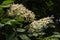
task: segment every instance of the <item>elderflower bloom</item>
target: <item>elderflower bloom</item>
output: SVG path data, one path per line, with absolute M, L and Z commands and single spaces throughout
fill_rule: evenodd
M 35 21 L 34 21 L 29 25 L 30 27 L 31 28 L 27 31 L 32 32 L 33 32 L 37 30 L 39 30 L 37 31 L 41 30 L 39 31 L 44 30 L 42 29 L 47 27 L 47 24 L 52 23 L 53 23 L 53 20 L 51 18 L 53 17 L 45 17 L 47 18 L 43 18 L 39 20 Z
M 15 16 L 19 18 L 24 18 L 28 21 L 33 21 L 35 19 L 35 15 L 34 12 L 33 12 L 29 10 L 25 7 L 23 6 L 25 5 L 19 4 L 12 4 L 10 10 L 8 10 L 8 15 L 11 16 Z

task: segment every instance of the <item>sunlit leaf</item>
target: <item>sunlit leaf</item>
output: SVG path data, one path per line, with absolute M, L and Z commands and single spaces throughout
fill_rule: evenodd
M 6 8 L 10 7 L 10 3 L 9 5 L 0 5 L 0 7 L 5 8 Z
M 5 0 L 5 2 L 4 0 L 2 4 L 5 4 L 3 5 L 8 4 L 15 2 L 14 1 L 14 0 Z

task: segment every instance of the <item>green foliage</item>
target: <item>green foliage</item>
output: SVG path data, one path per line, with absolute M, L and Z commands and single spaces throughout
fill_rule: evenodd
M 35 32 L 31 33 L 27 31 L 29 29 L 29 26 L 26 27 L 26 26 L 23 26 L 24 24 L 27 24 L 25 23 L 24 19 L 21 18 L 21 19 L 15 18 L 15 19 L 9 19 L 9 18 L 2 19 L 0 23 L 0 28 L 4 28 L 4 31 L 1 30 L 1 32 L 3 32 L 6 38 L 6 40 L 18 40 L 18 39 L 21 39 L 21 40 L 31 40 L 31 38 L 29 38 L 33 36 L 36 37 L 37 40 L 53 40 L 54 39 L 54 40 L 57 40 L 58 38 L 60 38 L 60 36 L 59 35 L 52 35 L 50 36 L 48 35 L 49 37 L 44 37 L 44 35 L 48 34 L 50 31 L 52 31 L 52 29 L 53 27 L 51 25 L 53 24 L 50 24 L 46 29 L 44 29 L 46 32 L 43 31 L 43 30 L 39 32 L 39 30 Z M 41 38 L 40 37 L 37 39 L 38 36 L 43 36 Z M 50 28 L 50 26 L 52 27 Z M 49 30 L 47 31 L 47 30 Z M 2 34 L 2 33 L 1 34 Z
M 2 2 L 2 6 L 3 5 L 9 4 L 14 2 L 14 0 L 6 0 Z
M 15 2 L 13 1 L 15 0 L 2 0 L 2 3 L 0 5 L 0 16 L 2 16 L 6 17 L 2 14 L 6 13 L 6 10 L 3 10 L 9 8 L 11 3 Z
M 24 32 L 26 30 L 19 28 L 18 27 L 20 27 L 21 24 L 25 21 L 23 19 L 9 19 L 9 18 L 6 18 L 1 20 L 1 23 L 0 23 L 0 28 L 2 28 L 3 27 L 5 32 L 4 33 L 6 33 L 5 37 L 6 36 L 6 40 L 18 40 L 16 39 L 17 37 L 16 36 L 18 36 L 18 34 L 16 34 L 17 32 Z M 2 30 L 1 31 L 3 32 Z M 9 32 L 9 31 L 11 31 Z M 15 36 L 15 35 L 17 35 Z M 19 25 L 19 26 L 18 25 Z M 6 28 L 5 27 L 6 27 Z M 16 27 L 17 27 L 17 28 Z
M 38 40 L 59 40 L 60 36 L 60 35 L 53 35 L 48 37 L 42 38 L 38 38 Z
M 54 32 L 54 28 L 55 28 L 55 26 L 53 26 L 53 24 L 48 24 L 47 27 L 43 28 L 43 30 L 42 29 L 41 30 L 39 30 L 38 29 L 37 30 L 31 33 L 31 32 L 28 32 L 29 29 L 29 25 L 30 23 L 27 23 L 26 20 L 24 20 L 23 18 L 11 18 L 11 17 L 7 16 L 7 11 L 6 10 L 10 7 L 11 4 L 14 3 L 15 0 L 3 0 L 2 3 L 0 4 L 0 40 L 33 40 L 34 38 L 35 40 L 59 40 L 60 39 L 60 33 Z M 31 1 L 31 4 L 29 4 L 29 2 L 27 0 L 22 0 L 22 2 L 21 3 L 24 4 L 25 6 L 28 6 L 27 8 L 28 8 L 36 13 L 36 17 L 38 19 L 42 18 L 42 17 L 46 16 L 47 14 L 52 14 L 52 11 L 54 10 L 53 8 L 54 8 L 54 5 L 55 3 L 52 0 L 33 0 Z M 18 0 L 15 1 L 18 1 Z M 33 29 L 30 29 L 33 30 Z M 38 5 L 38 4 L 40 4 Z M 31 6 L 33 6 L 31 7 Z M 4 10 L 4 9 L 6 9 Z M 33 3 L 33 4 L 32 3 Z M 32 5 L 31 4 L 32 4 Z M 39 6 L 40 5 L 40 6 Z M 30 7 L 29 6 L 30 6 Z M 7 16 L 7 17 L 6 17 Z M 5 39 L 4 39 L 5 38 Z
M 20 38 L 23 40 L 32 40 L 30 39 L 25 35 L 20 35 Z

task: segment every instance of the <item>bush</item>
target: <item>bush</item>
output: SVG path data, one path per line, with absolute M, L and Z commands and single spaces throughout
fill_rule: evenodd
M 35 0 L 30 0 L 32 1 L 28 0 L 3 0 L 2 2 L 1 0 L 0 7 L 0 40 L 59 40 L 60 38 L 60 33 L 58 32 L 53 31 L 55 30 L 55 24 L 53 20 L 55 18 L 52 16 L 50 17 L 46 15 L 52 14 L 52 12 L 54 9 L 53 10 L 54 6 L 54 2 L 50 0 L 49 1 L 45 0 L 37 0 L 39 1 Z M 30 1 L 31 4 L 29 4 Z M 41 6 L 38 5 L 39 3 L 40 5 Z

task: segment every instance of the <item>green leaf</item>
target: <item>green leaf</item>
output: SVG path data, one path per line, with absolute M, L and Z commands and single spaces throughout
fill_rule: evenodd
M 12 19 L 6 18 L 5 18 L 1 20 L 1 23 L 5 23 L 11 20 Z
M 16 22 L 17 21 L 21 23 L 26 21 L 22 18 L 15 18 Z
M 38 40 L 60 40 L 58 38 L 52 37 L 47 37 L 43 38 L 38 38 Z
M 1 24 L 0 22 L 0 27 L 3 27 L 4 25 L 5 24 Z
M 25 30 L 26 29 L 18 28 L 17 27 L 17 32 L 24 32 Z
M 9 21 L 13 24 L 12 25 L 20 24 L 21 23 L 14 19 Z
M 54 3 L 51 1 L 47 2 L 46 1 L 47 6 L 51 7 Z
M 2 4 L 4 5 L 9 4 L 14 2 L 14 0 L 5 0 L 5 2 L 4 0 Z
M 15 36 L 15 32 L 10 35 L 6 36 L 6 40 L 18 40 L 17 36 Z
M 60 33 L 58 32 L 53 32 L 54 35 L 60 35 Z
M 60 40 L 58 38 L 54 38 L 47 37 L 47 38 L 42 39 L 44 40 Z
M 23 40 L 30 40 L 30 38 L 25 35 L 20 35 L 19 37 Z
M 7 8 L 11 6 L 9 5 L 0 5 L 0 7 L 5 8 Z
M 5 25 L 8 24 L 8 25 L 12 25 L 13 24 L 9 21 L 5 23 Z
M 54 35 L 50 36 L 53 37 L 60 38 L 60 35 Z
M 38 33 L 34 33 L 31 35 L 37 37 L 38 35 Z

